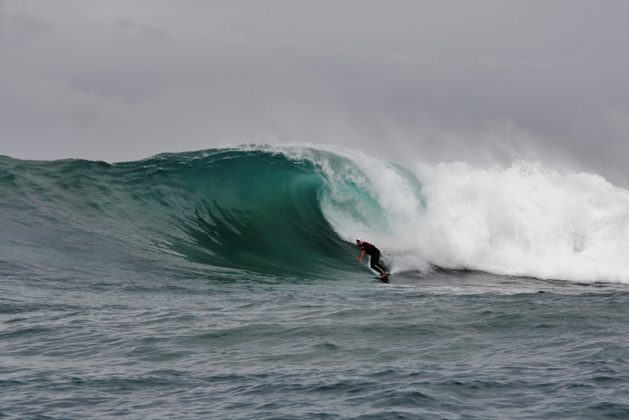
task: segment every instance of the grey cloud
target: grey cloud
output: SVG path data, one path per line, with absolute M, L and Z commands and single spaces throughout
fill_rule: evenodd
M 148 39 L 157 41 L 166 38 L 171 38 L 171 35 L 164 31 L 147 24 L 140 23 L 125 19 L 121 19 L 116 22 L 117 26 L 128 30 L 133 31 L 138 35 Z
M 35 158 L 83 157 L 112 160 L 133 159 L 164 151 L 196 149 L 248 142 L 329 142 L 357 148 L 395 160 L 464 160 L 482 163 L 520 158 L 567 162 L 577 167 L 599 172 L 622 184 L 629 179 L 622 160 L 629 150 L 627 139 L 629 108 L 629 58 L 623 50 L 629 31 L 625 22 L 629 2 L 546 1 L 349 1 L 299 2 L 165 1 L 105 2 L 68 0 L 57 2 L 5 2 L 5 19 L 14 23 L 3 28 L 3 65 L 0 84 L 0 154 Z
M 41 36 L 43 36 L 54 28 L 52 22 L 30 15 L 23 13 L 17 13 L 2 18 L 2 40 L 4 45 L 14 47 L 26 44 Z M 0 8 L 4 7 L 0 4 Z

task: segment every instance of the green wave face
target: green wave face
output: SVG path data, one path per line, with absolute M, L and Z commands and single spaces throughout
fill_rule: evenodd
M 337 172 L 322 169 L 321 162 L 357 174 L 361 173 L 348 159 L 333 153 L 311 150 L 309 157 L 290 157 L 290 153 L 279 153 L 262 150 L 217 149 L 199 152 L 158 155 L 147 160 L 110 165 L 105 163 L 76 160 L 44 162 L 32 162 L 0 158 L 0 187 L 4 192 L 0 205 L 6 215 L 0 223 L 7 235 L 0 245 L 10 263 L 23 263 L 25 257 L 34 264 L 47 265 L 64 261 L 68 266 L 89 268 L 95 265 L 125 267 L 130 264 L 150 269 L 183 267 L 187 264 L 221 270 L 238 269 L 261 273 L 306 276 L 316 275 L 333 276 L 339 273 L 362 270 L 353 259 L 357 252 L 348 238 L 341 238 L 324 214 L 324 207 L 365 223 L 381 211 L 376 200 L 350 177 L 340 184 L 329 176 Z
M 311 162 L 290 160 L 286 156 L 255 152 L 215 152 L 206 156 L 198 163 L 178 173 L 196 199 L 196 203 L 191 209 L 188 203 L 180 203 L 179 207 L 189 210 L 175 216 L 176 224 L 187 235 L 181 240 L 173 242 L 173 249 L 193 261 L 224 267 L 242 268 L 260 272 L 303 274 L 347 269 L 348 246 L 334 231 L 323 215 L 319 203 L 319 196 L 325 188 L 325 180 L 316 170 Z

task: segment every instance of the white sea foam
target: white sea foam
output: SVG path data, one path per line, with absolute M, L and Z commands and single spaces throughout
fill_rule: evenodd
M 481 270 L 497 274 L 582 281 L 613 281 L 629 283 L 629 191 L 614 186 L 598 175 L 581 172 L 556 172 L 537 163 L 517 162 L 507 167 L 478 168 L 464 163 L 452 163 L 429 166 L 419 164 L 411 171 L 362 153 L 333 146 L 300 145 L 280 151 L 296 158 L 304 158 L 316 163 L 328 181 L 329 189 L 322 197 L 322 208 L 325 216 L 341 237 L 349 241 L 361 236 L 380 247 L 396 271 L 425 270 L 432 264 L 445 268 Z
M 560 173 L 544 169 L 539 164 L 517 163 L 507 168 L 496 167 L 481 169 L 458 163 L 440 165 L 436 168 L 419 170 L 426 187 L 427 207 L 420 224 L 422 233 L 416 242 L 407 244 L 433 263 L 445 267 L 474 269 L 509 275 L 518 275 L 586 281 L 600 280 L 629 282 L 629 191 L 615 187 L 599 176 L 585 173 Z
M 476 168 L 462 163 L 442 164 L 435 167 L 418 166 L 414 172 L 422 186 L 421 192 L 414 186 L 412 176 L 395 166 L 365 155 L 344 153 L 345 157 L 351 159 L 356 168 L 335 171 L 324 168 L 334 186 L 329 201 L 322 204 L 325 214 L 340 235 L 349 241 L 361 235 L 377 244 L 387 253 L 397 271 L 426 269 L 429 263 L 446 268 L 480 270 L 498 274 L 585 281 L 612 281 L 629 282 L 629 191 L 614 186 L 599 176 L 582 172 L 564 173 L 549 170 L 536 163 L 518 162 L 509 167 Z M 383 213 L 378 213 L 368 205 L 369 201 L 360 195 L 348 194 L 340 186 L 346 186 L 348 179 L 378 203 Z

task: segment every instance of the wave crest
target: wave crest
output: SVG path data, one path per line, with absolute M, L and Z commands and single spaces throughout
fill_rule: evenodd
M 2 211 L 0 249 L 7 262 L 51 264 L 116 266 L 142 261 L 141 266 L 179 267 L 188 263 L 216 268 L 243 269 L 257 272 L 306 276 L 328 276 L 361 270 L 354 262 L 353 239 L 363 237 L 379 246 L 396 272 L 428 269 L 433 265 L 451 269 L 481 270 L 497 274 L 583 281 L 629 281 L 629 191 L 614 186 L 593 174 L 553 172 L 533 164 L 517 163 L 509 167 L 476 168 L 460 163 L 409 169 L 354 151 L 333 147 L 293 145 L 280 147 L 256 146 L 161 155 L 141 161 L 114 164 L 80 161 L 30 162 L 1 158 Z

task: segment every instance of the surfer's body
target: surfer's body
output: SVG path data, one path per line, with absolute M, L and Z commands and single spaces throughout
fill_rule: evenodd
M 370 255 L 370 266 L 373 270 L 378 272 L 381 279 L 386 278 L 390 274 L 387 270 L 385 266 L 380 262 L 380 257 L 381 253 L 379 249 L 372 244 L 367 242 L 360 239 L 356 239 L 356 246 L 360 248 L 360 253 L 357 259 L 361 262 L 365 255 Z

